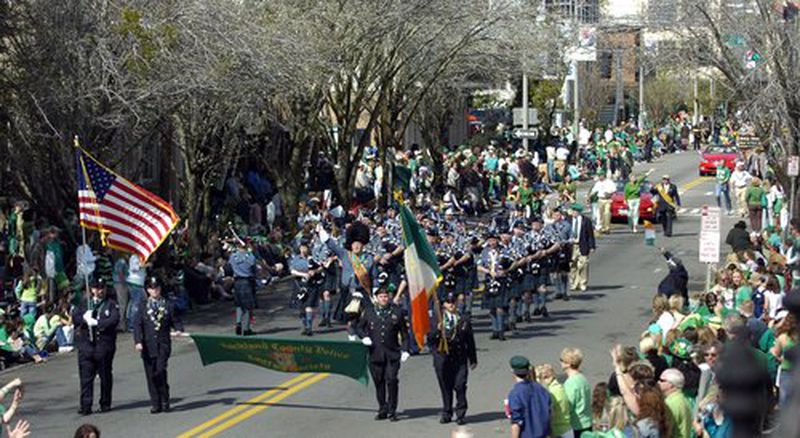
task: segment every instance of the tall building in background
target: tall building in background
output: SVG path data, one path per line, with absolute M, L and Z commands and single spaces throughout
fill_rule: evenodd
M 558 14 L 570 19 L 577 18 L 580 23 L 585 24 L 594 24 L 599 22 L 602 14 L 600 4 L 600 0 L 544 0 L 545 6 L 549 12 Z

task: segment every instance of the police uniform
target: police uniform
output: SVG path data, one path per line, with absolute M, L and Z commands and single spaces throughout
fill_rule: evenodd
M 234 278 L 234 300 L 236 308 L 236 322 L 235 333 L 238 335 L 244 334 L 245 336 L 253 334 L 250 328 L 250 319 L 251 313 L 255 307 L 254 279 L 256 259 L 252 253 L 243 248 L 239 248 L 229 257 L 229 264 L 233 272 Z
M 396 413 L 398 402 L 399 382 L 398 377 L 403 347 L 406 343 L 406 337 L 408 326 L 403 311 L 393 303 L 389 303 L 386 307 L 374 306 L 367 307 L 358 323 L 358 333 L 363 338 L 368 338 L 372 341 L 369 350 L 369 367 L 376 389 L 376 396 L 379 408 L 377 419 L 389 418 L 396 422 Z
M 157 299 L 149 297 L 139 304 L 139 311 L 134 322 L 134 343 L 141 346 L 141 357 L 143 362 L 151 404 L 151 413 L 170 412 L 170 401 L 167 371 L 168 360 L 171 354 L 171 328 L 182 333 L 183 325 L 173 303 L 162 295 Z M 147 281 L 147 288 L 161 287 L 159 282 L 154 276 Z
M 92 412 L 94 379 L 99 376 L 101 385 L 100 410 L 104 412 L 111 409 L 113 378 L 112 366 L 116 348 L 117 328 L 120 316 L 119 308 L 116 302 L 104 297 L 99 299 L 91 297 L 88 304 L 84 299 L 74 308 L 72 318 L 75 329 L 74 340 L 78 350 L 78 360 L 80 384 L 80 415 L 87 415 Z M 105 289 L 105 282 L 101 279 L 94 279 L 91 287 Z
M 456 399 L 455 413 L 457 424 L 463 424 L 468 405 L 466 396 L 468 375 L 468 366 L 477 366 L 477 358 L 475 342 L 471 324 L 470 317 L 456 312 L 451 313 L 444 310 L 442 314 L 441 330 L 432 330 L 428 336 L 428 342 L 432 349 L 433 363 L 441 393 L 443 405 L 440 422 L 447 423 L 451 420 L 453 412 L 453 394 L 455 391 Z M 449 295 L 447 299 L 450 303 L 455 301 L 455 295 Z

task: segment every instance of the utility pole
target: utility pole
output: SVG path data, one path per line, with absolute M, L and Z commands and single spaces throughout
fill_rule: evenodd
M 698 123 L 699 110 L 698 87 L 698 80 L 696 72 L 693 77 L 693 93 L 694 97 L 693 122 L 693 126 L 696 126 Z
M 580 71 L 580 62 L 576 60 L 574 62 L 573 97 L 574 114 L 573 121 L 573 126 L 574 138 L 576 141 L 580 141 L 580 85 L 579 77 Z M 579 28 L 578 9 L 578 0 L 574 0 L 573 5 L 573 21 L 576 27 Z
M 645 73 L 644 66 L 644 28 L 641 27 L 639 37 L 640 39 L 638 59 L 639 65 L 639 93 L 638 128 L 643 131 L 645 122 L 644 84 L 644 77 Z
M 527 133 L 529 126 L 529 102 L 528 104 L 529 93 L 528 76 L 526 70 L 523 70 L 522 82 L 522 114 L 523 112 L 522 129 L 524 134 L 522 140 L 523 149 L 527 152 L 529 151 L 529 142 Z M 523 62 L 523 69 L 525 69 L 526 62 Z
M 619 118 L 620 116 L 620 110 L 623 106 L 624 94 L 623 96 L 622 67 L 622 49 L 618 48 L 614 50 L 615 64 L 616 68 L 615 69 L 616 86 L 615 101 L 614 126 L 618 126 L 620 122 Z

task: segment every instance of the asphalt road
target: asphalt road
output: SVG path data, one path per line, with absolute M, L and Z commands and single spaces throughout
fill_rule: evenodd
M 447 437 L 454 426 L 438 424 L 440 399 L 430 356 L 415 356 L 402 366 L 400 374 L 400 422 L 375 422 L 374 388 L 337 375 L 299 376 L 271 371 L 245 364 L 223 363 L 203 367 L 191 341 L 185 339 L 175 340 L 169 370 L 174 413 L 151 415 L 142 365 L 128 334 L 120 336 L 115 362 L 113 412 L 79 418 L 77 361 L 74 353 L 55 357 L 46 364 L 9 369 L 1 376 L 4 382 L 21 376 L 28 392 L 18 415 L 31 421 L 34 437 L 68 437 L 84 421 L 98 425 L 105 436 L 150 437 L 198 436 L 257 437 L 359 437 L 383 434 L 394 436 Z M 502 413 L 502 402 L 513 383 L 507 364 L 511 355 L 524 354 L 535 363 L 549 363 L 557 367 L 559 353 L 567 345 L 584 350 L 584 371 L 592 384 L 607 378 L 611 368 L 608 350 L 615 343 L 634 343 L 645 325 L 654 288 L 666 273 L 666 266 L 656 247 L 663 246 L 679 254 L 691 274 L 690 289 L 702 289 L 706 269 L 698 261 L 699 208 L 705 203 L 713 203 L 711 179 L 697 179 L 697 155 L 691 152 L 670 156 L 650 165 L 639 165 L 637 171 L 655 168 L 654 179 L 667 172 L 678 185 L 685 210 L 675 224 L 674 237 L 665 239 L 659 232 L 655 247 L 645 246 L 643 234 L 630 234 L 622 224 L 616 225 L 611 235 L 598 237 L 598 249 L 590 261 L 589 291 L 575 294 L 570 302 L 558 301 L 550 304 L 551 318 L 524 325 L 519 334 L 505 342 L 489 340 L 489 320 L 484 311 L 477 311 L 475 325 L 479 367 L 469 375 L 467 424 L 477 437 L 508 436 L 509 426 Z M 299 337 L 298 322 L 284 309 L 284 299 L 277 293 L 266 298 L 257 313 L 257 332 L 270 336 Z M 223 304 L 199 310 L 188 321 L 187 330 L 195 332 L 229 332 L 234 309 Z M 319 336 L 340 339 L 345 336 L 339 327 Z M 723 235 L 732 224 L 732 218 L 723 218 Z

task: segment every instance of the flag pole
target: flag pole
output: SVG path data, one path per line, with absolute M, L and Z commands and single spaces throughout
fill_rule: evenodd
M 88 276 L 84 274 L 84 283 L 86 298 L 87 306 L 87 310 L 91 310 L 91 295 L 89 287 L 89 281 Z M 86 228 L 81 222 L 81 226 L 82 242 L 83 246 L 87 246 L 86 233 Z M 78 135 L 74 135 L 74 147 L 80 152 L 80 147 Z M 89 340 L 94 343 L 92 328 L 87 325 L 89 336 Z M 83 169 L 82 161 L 82 157 L 79 156 L 79 163 Z M 80 222 L 80 208 L 79 210 L 79 224 Z

